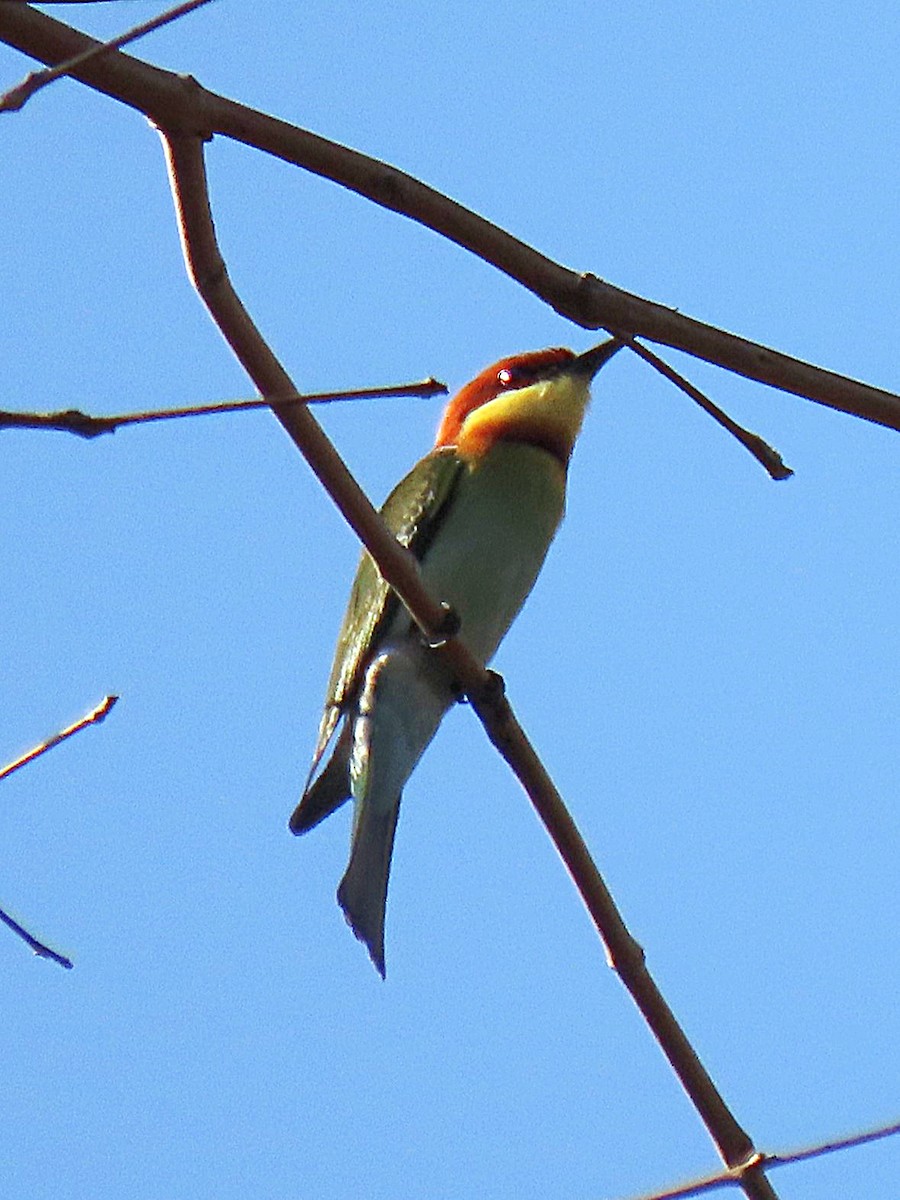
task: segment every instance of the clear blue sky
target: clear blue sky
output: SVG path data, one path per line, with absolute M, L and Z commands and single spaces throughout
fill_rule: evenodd
M 0 1171 L 13 1197 L 110 1200 L 608 1197 L 626 1195 L 716 1167 L 707 1137 L 613 973 L 551 844 L 469 711 L 454 711 L 406 790 L 388 911 L 388 982 L 378 979 L 333 901 L 347 851 L 349 812 L 298 841 L 285 828 L 308 766 L 338 623 L 358 549 L 276 421 L 263 414 L 127 431 L 91 444 L 52 434 L 0 434 L 0 762 L 116 691 L 123 700 L 109 720 L 3 784 L 0 901 L 77 962 L 72 973 L 35 959 L 2 929 L 4 1108 Z M 777 485 L 716 426 L 644 366 L 623 354 L 602 374 L 572 468 L 569 514 L 536 591 L 495 661 L 663 987 L 738 1117 L 764 1149 L 784 1148 L 897 1117 L 900 1107 L 898 887 L 900 436 L 694 363 L 688 373 L 736 417 L 774 441 L 797 476 Z M 898 391 L 899 20 L 895 4 L 319 4 L 219 2 L 139 44 L 140 56 L 409 170 L 569 265 L 836 370 Z M 137 114 L 66 81 L 0 122 L 1 407 L 123 409 L 244 396 L 251 390 L 184 278 L 157 136 Z M 208 149 L 218 231 L 235 282 L 295 379 L 310 389 L 385 383 L 437 374 L 455 388 L 502 353 L 593 340 L 493 270 L 428 231 L 293 168 L 220 140 Z M 440 402 L 394 401 L 326 413 L 327 429 L 376 501 L 429 445 Z M 894 1195 L 900 1150 L 896 1141 L 772 1175 L 782 1200 Z M 107 35 L 158 10 L 138 3 L 52 11 Z M 1 86 L 16 82 L 31 64 L 0 47 Z

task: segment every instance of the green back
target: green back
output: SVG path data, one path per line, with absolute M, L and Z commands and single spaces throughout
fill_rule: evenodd
M 382 578 L 368 552 L 363 551 L 338 639 L 314 760 L 318 762 L 340 718 L 354 700 L 360 689 L 364 672 L 381 637 L 393 619 L 400 603 L 396 595 Z M 451 447 L 430 452 L 393 489 L 381 509 L 382 518 L 395 537 L 421 561 L 435 533 L 442 513 L 451 498 L 465 467 Z

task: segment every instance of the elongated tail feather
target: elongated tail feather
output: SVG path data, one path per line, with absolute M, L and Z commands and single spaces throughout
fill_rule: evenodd
M 391 858 L 400 804 L 400 796 L 387 808 L 374 808 L 371 804 L 363 803 L 358 806 L 352 850 L 348 866 L 337 892 L 338 901 L 353 932 L 367 947 L 372 960 L 383 979 L 385 974 L 384 928 L 386 899 Z

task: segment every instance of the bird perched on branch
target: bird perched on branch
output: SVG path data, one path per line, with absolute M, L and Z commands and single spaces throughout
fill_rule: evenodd
M 388 528 L 418 558 L 425 584 L 434 598 L 448 603 L 461 622 L 459 635 L 479 661 L 489 661 L 532 588 L 564 512 L 568 463 L 586 411 L 592 378 L 621 345 L 612 339 L 580 355 L 560 347 L 508 357 L 483 371 L 447 404 L 433 448 L 391 492 L 381 511 Z M 451 674 L 364 551 L 356 576 L 338 641 L 309 782 L 289 822 L 292 833 L 305 833 L 350 798 L 355 800 L 350 860 L 336 895 L 347 920 L 384 977 L 384 922 L 389 870 L 402 790 L 448 709 L 458 697 Z M 314 775 L 342 720 L 327 766 Z

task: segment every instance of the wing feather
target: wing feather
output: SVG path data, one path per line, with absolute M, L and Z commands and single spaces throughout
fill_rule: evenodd
M 395 616 L 400 601 L 382 578 L 368 552 L 363 551 L 339 635 L 314 757 L 313 770 L 320 759 L 340 719 L 356 699 L 362 684 L 362 677 L 380 638 Z M 391 492 L 381 509 L 381 514 L 392 533 L 421 561 L 438 527 L 442 513 L 451 499 L 465 466 L 451 446 L 434 451 L 416 465 Z

